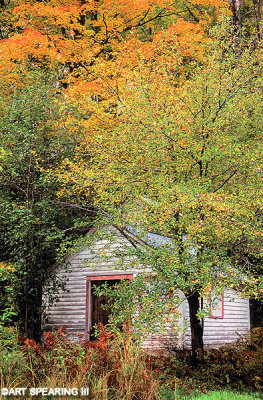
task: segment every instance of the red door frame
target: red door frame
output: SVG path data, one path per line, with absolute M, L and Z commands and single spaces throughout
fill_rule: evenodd
M 116 275 L 105 275 L 87 276 L 86 279 L 86 331 L 89 336 L 91 325 L 90 327 L 91 321 L 91 306 L 90 302 L 91 298 L 91 283 L 94 281 L 98 281 L 103 280 L 107 281 L 108 280 L 115 280 L 128 279 L 126 280 L 132 281 L 133 277 L 133 274 L 120 274 Z

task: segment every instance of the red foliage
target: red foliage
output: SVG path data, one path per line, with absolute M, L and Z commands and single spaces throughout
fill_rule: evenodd
M 105 352 L 109 344 L 109 341 L 114 338 L 114 337 L 113 333 L 109 332 L 106 332 L 104 327 L 101 322 L 99 325 L 99 336 L 97 341 L 92 342 L 86 339 L 85 341 L 84 339 L 84 346 L 86 350 L 91 348 L 96 349 L 103 350 L 101 351 Z

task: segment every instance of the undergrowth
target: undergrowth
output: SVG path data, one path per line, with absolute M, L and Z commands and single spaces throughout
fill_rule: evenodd
M 263 397 L 258 393 L 252 393 L 254 394 L 248 393 L 236 393 L 232 391 L 215 391 L 205 394 L 201 394 L 193 396 L 187 397 L 180 397 L 180 400 L 262 400 Z
M 29 339 L 22 339 L 22 344 L 20 348 L 22 363 L 20 367 L 16 364 L 16 370 L 20 373 L 14 375 L 13 369 L 8 369 L 7 365 L 2 370 L 2 387 L 78 388 L 89 388 L 93 400 L 106 400 L 110 399 L 123 400 L 159 400 L 159 380 L 147 366 L 145 353 L 134 343 L 131 335 L 128 331 L 115 335 L 106 332 L 101 325 L 99 338 L 97 342 L 89 342 L 85 340 L 78 344 L 72 344 L 63 328 L 56 332 L 45 332 L 43 345 Z
M 261 398 L 246 394 L 240 397 L 232 391 L 243 391 L 258 392 L 262 391 L 263 362 L 262 329 L 253 332 L 250 337 L 244 338 L 234 345 L 223 347 L 217 350 L 206 351 L 200 358 L 198 366 L 192 367 L 189 351 L 175 352 L 170 358 L 166 355 L 148 356 L 134 340 L 129 330 L 125 332 L 114 334 L 106 332 L 101 325 L 99 337 L 97 342 L 90 342 L 79 337 L 79 344 L 72 343 L 63 328 L 56 332 L 45 332 L 43 344 L 37 343 L 29 339 L 17 339 L 17 332 L 12 328 L 0 328 L 0 371 L 2 388 L 30 387 L 53 388 L 90 388 L 90 398 L 96 400 L 163 400 L 184 399 L 217 400 L 232 399 L 249 400 Z M 232 390 L 230 397 L 222 393 L 222 389 Z M 209 394 L 210 390 L 218 390 L 218 393 Z M 50 399 L 59 397 L 48 396 L 43 398 Z

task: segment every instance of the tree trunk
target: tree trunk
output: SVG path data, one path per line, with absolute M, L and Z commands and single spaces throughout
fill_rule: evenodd
M 42 294 L 42 289 L 38 284 L 38 287 L 34 287 L 30 281 L 31 285 L 24 288 L 25 292 L 19 299 L 17 303 L 19 312 L 18 315 L 18 321 L 19 328 L 21 335 L 27 338 L 33 339 L 38 343 L 41 339 L 41 316 Z M 35 286 L 37 284 L 34 282 Z M 27 301 L 24 300 L 27 299 Z
M 237 38 L 237 47 L 239 44 L 241 39 L 242 31 L 241 21 L 240 0 L 230 0 L 230 7 L 232 12 L 233 28 L 233 36 L 236 36 Z
M 193 364 L 197 364 L 198 362 L 198 354 L 202 353 L 203 351 L 203 323 L 197 316 L 197 314 L 200 308 L 199 293 L 196 291 L 189 294 L 187 294 L 187 299 L 189 307 L 190 324 L 191 334 L 191 342 L 192 356 L 192 360 Z
M 261 26 L 262 10 L 262 0 L 259 0 L 258 5 L 258 12 L 257 23 L 257 27 L 258 39 L 261 40 L 262 36 L 261 30 Z

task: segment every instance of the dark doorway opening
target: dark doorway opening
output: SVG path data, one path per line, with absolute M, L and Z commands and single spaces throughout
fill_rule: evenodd
M 103 295 L 101 296 L 97 296 L 94 289 L 103 285 L 107 282 L 107 286 L 112 286 L 118 283 L 120 280 L 102 280 L 100 281 L 95 281 L 91 283 L 91 321 L 90 340 L 93 341 L 97 339 L 95 335 L 95 325 L 99 325 L 101 322 L 104 327 L 109 321 L 109 317 L 111 313 L 110 301 L 107 296 Z
M 95 289 L 106 283 L 110 286 L 116 285 L 122 279 L 132 280 L 133 276 L 132 274 L 127 275 L 125 274 L 119 275 L 111 275 L 97 276 L 87 277 L 87 284 L 86 319 L 86 329 L 89 335 L 89 340 L 93 341 L 97 339 L 95 334 L 95 330 L 94 326 L 98 325 L 101 323 L 104 325 L 108 324 L 111 312 L 111 308 L 110 301 L 105 295 L 99 296 L 95 295 Z

